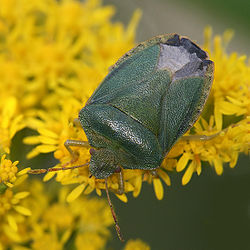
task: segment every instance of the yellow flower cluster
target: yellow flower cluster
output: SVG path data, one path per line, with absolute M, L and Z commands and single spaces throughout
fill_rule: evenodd
M 17 166 L 18 161 L 10 161 L 11 146 L 14 136 L 25 127 L 36 131 L 38 135 L 25 137 L 24 143 L 35 145 L 26 157 L 31 158 L 43 153 L 53 152 L 59 163 L 55 167 L 68 164 L 72 160 L 63 143 L 68 139 L 88 141 L 82 129 L 74 125 L 74 119 L 78 117 L 79 111 L 108 72 L 108 67 L 116 62 L 118 58 L 134 46 L 135 31 L 140 15 L 140 11 L 136 11 L 126 29 L 120 22 L 112 23 L 111 18 L 115 9 L 111 6 L 103 7 L 99 0 L 88 0 L 84 2 L 73 0 L 11 0 L 0 0 L 0 152 L 1 156 L 0 175 L 0 248 L 10 248 L 24 243 L 33 249 L 43 249 L 49 246 L 53 249 L 61 249 L 72 241 L 78 250 L 84 245 L 86 249 L 104 249 L 110 234 L 108 227 L 113 223 L 109 209 L 102 200 L 88 199 L 82 196 L 76 200 L 82 193 L 86 195 L 94 191 L 100 196 L 105 186 L 104 181 L 89 177 L 88 166 L 76 169 L 49 173 L 44 176 L 45 181 L 56 175 L 56 180 L 62 184 L 75 184 L 76 188 L 70 191 L 65 187 L 60 187 L 60 192 L 54 194 L 57 200 L 45 194 L 41 183 L 34 182 L 30 185 L 26 179 L 29 168 L 18 172 Z M 171 186 L 169 171 L 185 171 L 182 180 L 183 185 L 187 184 L 194 173 L 200 174 L 206 162 L 214 168 L 217 174 L 222 174 L 226 162 L 233 168 L 236 164 L 240 153 L 248 154 L 250 146 L 250 67 L 246 61 L 246 56 L 240 56 L 236 53 L 226 54 L 226 47 L 233 34 L 229 30 L 221 36 L 212 37 L 212 29 L 208 27 L 205 31 L 205 41 L 204 48 L 215 63 L 215 77 L 211 94 L 202 115 L 191 130 L 186 134 L 191 137 L 184 137 L 172 149 L 154 175 L 148 171 L 138 170 L 123 170 L 125 194 L 116 196 L 127 203 L 126 193 L 131 192 L 135 198 L 140 194 L 142 183 L 147 182 L 153 186 L 156 196 L 160 200 L 165 195 L 162 181 Z M 75 148 L 80 158 L 73 165 L 81 165 L 90 161 L 90 157 L 88 149 Z M 126 249 L 150 249 L 145 243 L 138 240 L 128 242 Z M 112 190 L 118 190 L 118 176 L 115 174 L 108 178 L 108 187 Z M 25 183 L 29 188 L 28 192 L 23 190 Z
M 114 223 L 106 200 L 82 197 L 74 201 L 74 195 L 68 195 L 69 191 L 66 187 L 58 187 L 46 193 L 41 182 L 33 182 L 27 181 L 27 173 L 30 168 L 26 168 L 18 172 L 17 161 L 11 161 L 13 137 L 26 126 L 38 131 L 39 137 L 26 137 L 25 142 L 33 144 L 39 144 L 28 156 L 33 157 L 40 153 L 55 152 L 55 157 L 63 162 L 71 160 L 63 146 L 64 140 L 70 138 L 85 137 L 83 131 L 72 128 L 72 122 L 81 107 L 107 72 L 108 65 L 112 65 L 119 56 L 133 46 L 134 32 L 140 13 L 136 13 L 126 30 L 121 23 L 112 23 L 111 19 L 115 9 L 111 6 L 103 7 L 99 0 L 88 0 L 83 3 L 75 0 L 40 0 L 36 1 L 28 0 L 0 0 L 0 153 L 1 157 L 0 170 L 0 249 L 63 249 L 67 246 L 73 246 L 77 249 L 104 249 L 111 235 L 108 228 Z M 61 179 L 66 176 L 69 183 L 82 183 L 78 188 L 78 193 L 84 187 L 86 193 L 92 191 L 83 184 L 80 176 L 68 171 L 61 175 Z M 85 151 L 82 161 L 87 161 L 88 156 Z M 68 177 L 72 176 L 74 180 Z
M 0 195 L 0 249 L 21 249 L 22 244 L 31 247 L 23 249 L 47 250 L 63 249 L 70 244 L 74 244 L 76 249 L 87 249 L 94 250 L 105 249 L 107 242 L 111 239 L 111 234 L 108 228 L 113 224 L 113 219 L 106 201 L 99 199 L 82 197 L 70 203 L 66 203 L 66 196 L 69 190 L 65 187 L 61 187 L 59 193 L 52 191 L 48 193 L 41 181 L 33 181 L 28 183 L 30 188 L 30 192 L 16 192 L 15 189 L 8 189 L 4 194 Z M 150 250 L 149 246 L 139 240 L 134 241 L 130 240 L 125 246 L 125 249 L 141 249 Z
M 17 98 L 13 96 L 8 96 L 9 93 L 5 94 L 8 89 L 8 84 L 5 84 L 1 77 L 0 82 L 0 153 L 1 157 L 0 170 L 0 185 L 5 184 L 11 187 L 16 180 L 16 174 L 18 170 L 17 167 L 18 161 L 13 162 L 6 158 L 6 154 L 10 154 L 11 141 L 16 133 L 21 130 L 25 127 L 24 123 L 23 116 L 18 110 L 18 105 Z M 1 60 L 1 49 L 0 51 L 0 62 Z
M 201 117 L 194 126 L 192 133 L 199 135 L 203 135 L 203 140 L 180 141 L 172 150 L 168 156 L 170 159 L 179 156 L 178 162 L 176 164 L 176 169 L 178 172 L 186 169 L 182 179 L 183 186 L 189 182 L 194 172 L 200 175 L 202 169 L 201 167 L 203 163 L 208 162 L 210 166 L 214 167 L 217 174 L 221 175 L 223 171 L 223 164 L 228 163 L 231 168 L 235 167 L 240 153 L 248 154 L 250 149 L 250 66 L 246 64 L 246 55 L 240 56 L 235 52 L 228 55 L 225 50 L 234 33 L 230 30 L 226 31 L 222 37 L 217 35 L 212 41 L 212 30 L 210 26 L 205 29 L 205 40 L 204 49 L 209 52 L 210 57 L 215 63 L 215 70 L 214 81 L 211 93 L 204 111 Z M 210 137 L 210 140 L 206 140 L 205 136 Z
M 124 249 L 125 250 L 150 250 L 150 247 L 145 243 L 138 239 L 134 240 L 129 240 Z
M 30 249 L 63 249 L 65 245 L 71 237 L 75 237 L 75 241 L 77 249 L 82 249 L 82 245 L 87 247 L 84 249 L 103 249 L 105 246 L 110 236 L 108 228 L 113 222 L 108 205 L 104 200 L 96 199 L 89 199 L 83 197 L 72 203 L 66 203 L 65 198 L 67 192 L 66 188 L 61 188 L 59 194 L 51 192 L 49 196 L 41 182 L 36 181 L 29 183 L 31 192 L 16 192 L 8 189 L 4 194 L 0 196 L 0 247 L 12 247 L 31 242 Z
M 1 159 L 0 168 L 0 183 L 3 182 L 9 184 L 8 182 L 12 183 L 16 180 L 16 176 L 17 170 L 18 170 L 16 166 L 18 163 L 18 161 L 15 161 L 13 164 L 10 160 L 6 159 L 6 155 L 4 154 Z
M 18 232 L 18 231 L 22 230 L 21 224 L 25 224 L 26 218 L 31 215 L 31 211 L 27 207 L 23 206 L 25 198 L 29 196 L 29 192 L 16 192 L 11 189 L 7 189 L 3 194 L 0 194 L 0 250 L 4 247 L 11 246 L 15 242 L 20 242 L 22 239 Z

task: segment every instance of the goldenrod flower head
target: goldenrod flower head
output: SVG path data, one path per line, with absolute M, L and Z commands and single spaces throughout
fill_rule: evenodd
M 139 239 L 135 239 L 137 240 L 130 240 L 127 242 L 125 247 L 124 250 L 150 250 L 150 246 L 148 245 L 144 242 Z
M 90 232 L 86 232 L 82 234 L 78 234 L 76 238 L 76 242 L 75 243 L 78 250 L 82 249 L 83 245 L 85 249 L 92 250 L 105 249 L 106 241 L 102 236 L 95 233 Z
M 11 188 L 15 185 L 19 185 L 20 184 L 28 177 L 27 172 L 31 169 L 29 168 L 25 168 L 18 172 L 17 163 L 18 165 L 19 161 L 12 162 L 11 160 L 7 159 L 6 158 L 6 154 L 3 154 L 1 158 L 0 167 L 0 194 L 4 192 L 8 187 Z
M 202 169 L 202 163 L 207 162 L 213 167 L 218 175 L 222 175 L 224 163 L 228 163 L 231 168 L 235 167 L 240 153 L 248 154 L 250 147 L 250 65 L 246 64 L 246 55 L 240 56 L 235 52 L 228 55 L 226 52 L 226 47 L 233 35 L 231 30 L 225 31 L 222 37 L 217 35 L 212 40 L 212 31 L 211 27 L 207 27 L 204 32 L 205 36 L 205 50 L 209 52 L 210 57 L 215 63 L 215 73 L 213 87 L 208 101 L 200 119 L 196 123 L 192 132 L 195 134 L 209 136 L 214 135 L 212 140 L 202 141 L 197 141 L 181 142 L 174 147 L 172 151 L 177 147 L 182 146 L 183 150 L 179 155 L 180 157 L 176 166 L 176 171 L 181 171 L 186 168 L 182 181 L 183 185 L 187 184 L 195 171 L 199 176 Z M 169 157 L 172 155 L 170 151 Z
M 16 174 L 18 170 L 17 166 L 18 162 L 19 161 L 15 161 L 13 164 L 10 159 L 6 159 L 6 154 L 5 154 L 1 157 L 0 170 L 0 183 L 2 182 L 7 183 L 11 183 L 15 182 L 16 178 Z
M 10 152 L 10 147 L 11 141 L 15 134 L 19 131 L 24 128 L 24 126 L 23 115 L 19 113 L 18 107 L 18 103 L 17 99 L 13 96 L 8 96 L 5 91 L 7 86 L 6 86 L 2 83 L 2 79 L 0 79 L 0 122 L 1 120 L 0 127 L 0 152 L 9 154 Z M 1 95 L 2 93 L 6 93 L 2 96 Z
M 34 198 L 28 202 L 32 210 L 34 210 L 34 215 L 30 223 L 33 228 L 32 233 L 30 236 L 34 241 L 32 245 L 33 248 L 40 249 L 44 246 L 44 240 L 50 245 L 49 241 L 52 240 L 54 245 L 62 248 L 67 242 L 74 232 L 76 235 L 75 243 L 78 249 L 82 248 L 81 242 L 86 242 L 85 249 L 99 249 L 100 241 L 102 246 L 105 246 L 110 235 L 109 227 L 111 226 L 113 222 L 108 205 L 104 200 L 94 198 L 90 199 L 85 197 L 80 198 L 71 203 L 65 202 L 68 191 L 66 187 L 61 188 L 56 201 L 53 201 L 53 196 L 48 196 L 40 182 L 32 182 L 33 191 L 30 195 Z M 90 244 L 92 241 L 92 247 Z
M 3 194 L 0 194 L 0 243 L 7 245 L 12 242 L 22 242 L 22 238 L 18 233 L 20 223 L 21 223 L 25 222 L 26 218 L 31 215 L 31 211 L 25 206 L 24 205 L 25 201 L 29 195 L 29 192 L 24 191 L 22 192 L 16 192 L 11 189 L 7 189 Z
M 82 197 L 71 203 L 66 203 L 66 196 L 69 190 L 65 187 L 60 188 L 60 193 L 52 193 L 48 194 L 41 182 L 37 181 L 29 182 L 30 192 L 15 192 L 14 189 L 7 189 L 4 194 L 0 195 L 0 246 L 12 246 L 14 242 L 16 245 L 23 244 L 29 245 L 33 249 L 44 249 L 47 243 L 47 249 L 63 249 L 73 235 L 77 249 L 82 249 L 81 243 L 85 242 L 87 246 L 83 249 L 98 249 L 105 246 L 110 237 L 109 227 L 113 224 L 113 222 L 107 202 L 103 200 L 95 198 L 91 198 Z

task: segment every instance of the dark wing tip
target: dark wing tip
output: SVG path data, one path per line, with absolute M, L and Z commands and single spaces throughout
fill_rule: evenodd
M 180 46 L 181 45 L 180 42 L 180 38 L 178 34 L 174 34 L 171 38 L 169 38 L 166 42 L 167 45 L 176 46 Z
M 205 60 L 207 57 L 207 55 L 205 51 L 203 50 L 198 46 L 187 38 L 181 38 L 180 43 L 190 54 L 195 53 L 201 60 Z

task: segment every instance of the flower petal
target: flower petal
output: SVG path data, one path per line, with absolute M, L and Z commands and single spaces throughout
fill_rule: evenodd
M 194 162 L 192 161 L 189 165 L 187 169 L 186 170 L 185 174 L 183 176 L 182 181 L 182 185 L 186 185 L 190 180 L 195 169 L 194 166 Z
M 32 213 L 31 212 L 29 209 L 19 205 L 17 206 L 13 206 L 16 211 L 23 215 L 27 216 L 31 216 Z
M 138 196 L 140 193 L 142 185 L 142 176 L 140 175 L 136 177 L 133 184 L 134 184 L 134 188 L 135 186 L 133 193 L 133 197 L 138 197 Z
M 67 199 L 66 197 L 67 202 L 71 202 L 75 200 L 77 198 L 78 198 L 85 188 L 87 184 L 85 183 L 79 185 L 74 189 L 73 189 L 67 197 Z
M 190 159 L 190 154 L 186 153 L 184 153 L 180 158 L 178 161 L 176 168 L 176 171 L 179 172 L 183 170 L 186 166 L 188 162 Z
M 166 184 L 166 185 L 170 186 L 171 185 L 171 181 L 169 175 L 164 171 L 160 169 L 156 172 L 159 174 L 159 175 L 163 180 Z
M 217 175 L 221 175 L 223 172 L 223 165 L 221 160 L 219 159 L 215 159 L 213 160 L 214 164 L 215 170 L 217 174 Z
M 18 229 L 17 224 L 13 216 L 9 215 L 7 217 L 8 223 L 12 229 L 13 229 L 16 233 Z
M 162 200 L 164 195 L 164 191 L 161 180 L 158 178 L 153 178 L 153 183 L 155 194 L 158 200 Z
M 129 202 L 128 201 L 126 194 L 121 194 L 123 195 L 116 194 L 116 195 L 119 199 L 125 203 Z

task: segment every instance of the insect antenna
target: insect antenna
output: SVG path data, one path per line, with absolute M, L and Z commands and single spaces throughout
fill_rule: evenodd
M 55 168 L 41 169 L 33 169 L 28 171 L 29 174 L 42 174 L 44 173 L 58 171 L 63 170 L 74 169 L 83 167 L 89 165 L 89 162 L 86 163 L 81 165 L 67 167 L 70 163 L 70 162 L 65 164 L 60 167 Z
M 107 178 L 105 178 L 105 187 L 108 201 L 111 211 L 115 224 L 116 231 L 118 236 L 120 240 L 120 241 L 124 242 L 124 239 L 121 232 L 120 228 L 118 224 L 118 220 L 115 212 L 113 208 L 109 194 L 107 180 Z

